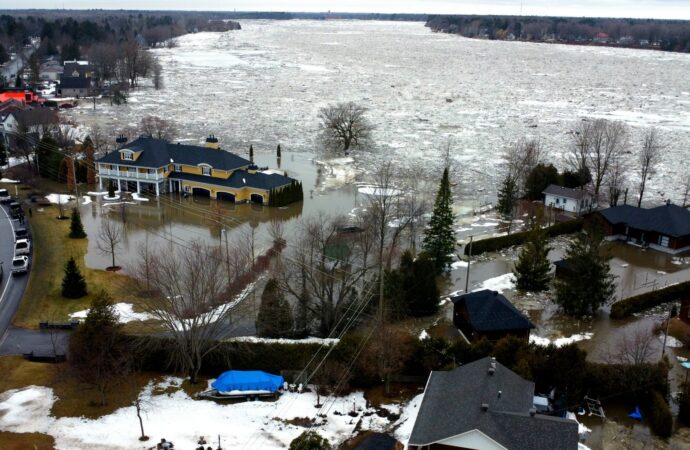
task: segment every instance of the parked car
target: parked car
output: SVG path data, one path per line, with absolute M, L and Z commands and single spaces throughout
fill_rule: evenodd
M 12 275 L 16 275 L 28 272 L 29 260 L 27 256 L 22 255 L 20 256 L 14 256 L 12 263 Z
M 18 202 L 14 201 L 10 203 L 9 207 L 12 218 L 16 219 L 23 215 L 23 211 L 20 204 Z
M 18 239 L 15 243 L 15 256 L 22 255 L 29 255 L 30 253 L 30 241 L 27 239 Z
M 0 189 L 0 203 L 9 203 L 12 199 L 12 198 L 7 190 L 8 189 Z
M 27 229 L 25 228 L 16 228 L 15 231 L 15 238 L 16 240 L 21 239 L 29 239 L 29 234 Z

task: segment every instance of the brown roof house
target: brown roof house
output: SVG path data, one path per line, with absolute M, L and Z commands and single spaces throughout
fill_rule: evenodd
M 501 294 L 495 291 L 487 290 L 483 290 L 454 297 L 450 298 L 454 305 L 454 311 L 453 320 L 456 327 L 467 341 L 474 341 L 484 338 L 495 341 L 507 336 L 514 336 L 528 339 L 530 331 L 534 326 L 514 305 Z
M 449 371 L 433 371 L 428 380 L 418 414 L 408 444 L 409 450 L 447 450 L 464 449 L 487 450 L 578 450 L 578 422 L 568 419 L 538 414 L 534 405 L 534 383 L 524 379 L 489 356 Z

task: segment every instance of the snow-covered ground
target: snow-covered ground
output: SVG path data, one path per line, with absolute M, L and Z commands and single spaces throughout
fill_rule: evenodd
M 496 291 L 502 293 L 506 290 L 511 290 L 515 288 L 515 277 L 512 273 L 508 273 L 496 277 L 490 278 L 480 283 L 479 287 L 473 289 L 473 293 L 474 292 L 486 289 Z
M 552 344 L 557 347 L 561 347 L 568 344 L 584 340 L 588 340 L 593 337 L 593 333 L 581 333 L 566 337 L 551 338 L 542 337 L 534 335 L 530 335 L 529 342 L 541 346 L 549 346 L 547 345 Z
M 630 129 L 631 161 L 647 128 L 656 126 L 664 142 L 664 161 L 650 181 L 647 199 L 657 202 L 668 196 L 678 199 L 686 166 L 677 163 L 688 160 L 690 136 L 690 91 L 685 80 L 690 72 L 690 55 L 643 50 L 465 39 L 452 35 L 433 33 L 421 23 L 361 21 L 244 21 L 240 32 L 190 34 L 177 39 L 178 48 L 154 50 L 164 65 L 165 90 L 146 88 L 132 91 L 127 105 L 112 107 L 103 103 L 94 114 L 87 102 L 66 113 L 81 123 L 93 119 L 125 126 L 135 124 L 146 114 L 160 114 L 179 123 L 179 139 L 198 143 L 213 132 L 224 148 L 244 152 L 252 142 L 256 152 L 273 152 L 280 142 L 285 160 L 293 151 L 314 152 L 319 108 L 338 101 L 355 101 L 369 108 L 376 148 L 354 155 L 361 171 L 373 171 L 381 158 L 391 159 L 398 168 L 437 177 L 447 141 L 451 143 L 451 158 L 463 195 L 492 200 L 500 178 L 500 154 L 507 145 L 523 137 L 538 138 L 560 168 L 565 165 L 563 155 L 572 144 L 570 133 L 584 117 L 599 117 L 626 122 Z M 328 175 L 336 178 L 338 171 L 351 174 L 354 164 L 340 164 Z M 201 79 L 205 87 L 191 96 L 182 96 Z M 633 185 L 638 175 L 631 169 L 627 174 Z
M 54 194 L 50 194 L 45 197 L 50 203 L 55 204 L 66 204 L 70 201 L 75 199 L 75 197 L 71 195 L 63 194 L 58 194 L 52 193 Z
M 126 303 L 118 303 L 113 305 L 121 323 L 126 323 L 134 321 L 143 321 L 153 319 L 153 317 L 146 313 L 138 313 L 133 311 L 133 305 Z M 90 309 L 86 309 L 85 310 L 77 311 L 69 316 L 73 319 L 85 319 Z
M 242 449 L 285 449 L 306 427 L 286 423 L 293 419 L 318 417 L 312 429 L 336 445 L 352 435 L 358 422 L 362 420 L 361 429 L 379 431 L 395 429 L 396 437 L 407 442 L 422 396 L 415 397 L 407 406 L 385 405 L 385 409 L 401 415 L 395 424 L 377 415 L 374 409 L 368 407 L 362 393 L 356 392 L 344 397 L 332 398 L 321 397 L 324 405 L 321 409 L 315 407 L 317 396 L 313 393 L 283 393 L 276 402 L 256 401 L 221 405 L 212 401 L 192 399 L 180 389 L 170 394 L 154 395 L 155 388 L 179 384 L 182 380 L 169 378 L 157 385 L 149 384 L 140 395 L 145 411 L 143 415 L 145 432 L 153 439 L 147 443 L 138 442 L 139 429 L 134 406 L 121 408 L 110 414 L 94 420 L 82 418 L 56 418 L 50 415 L 50 409 L 57 399 L 50 387 L 34 386 L 7 391 L 0 395 L 0 430 L 16 432 L 39 432 L 54 436 L 58 450 L 91 450 L 95 449 L 130 450 L 147 448 L 164 438 L 174 443 L 177 449 L 194 449 L 200 436 L 216 441 L 219 434 L 223 448 Z M 354 410 L 354 417 L 348 414 Z
M 255 343 L 267 343 L 271 344 L 275 343 L 284 344 L 317 344 L 329 346 L 337 344 L 340 340 L 336 338 L 327 338 L 309 337 L 301 339 L 270 338 L 263 338 L 252 336 L 242 336 L 228 339 L 229 341 Z

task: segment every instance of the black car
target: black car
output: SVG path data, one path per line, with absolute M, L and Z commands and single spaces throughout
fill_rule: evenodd
M 23 211 L 20 204 L 18 202 L 14 201 L 10 203 L 9 207 L 11 216 L 16 219 L 23 215 Z
M 25 228 L 19 228 L 15 229 L 15 239 L 27 239 L 29 238 L 29 234 L 27 229 Z
M 0 203 L 5 204 L 9 203 L 12 201 L 12 197 L 9 194 L 7 190 L 8 189 L 0 189 Z

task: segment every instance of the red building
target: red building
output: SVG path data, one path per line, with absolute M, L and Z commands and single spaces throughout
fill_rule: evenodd
M 8 100 L 15 100 L 23 102 L 25 104 L 37 103 L 41 103 L 45 100 L 42 98 L 31 89 L 19 88 L 5 88 L 0 94 L 0 103 L 4 102 Z

